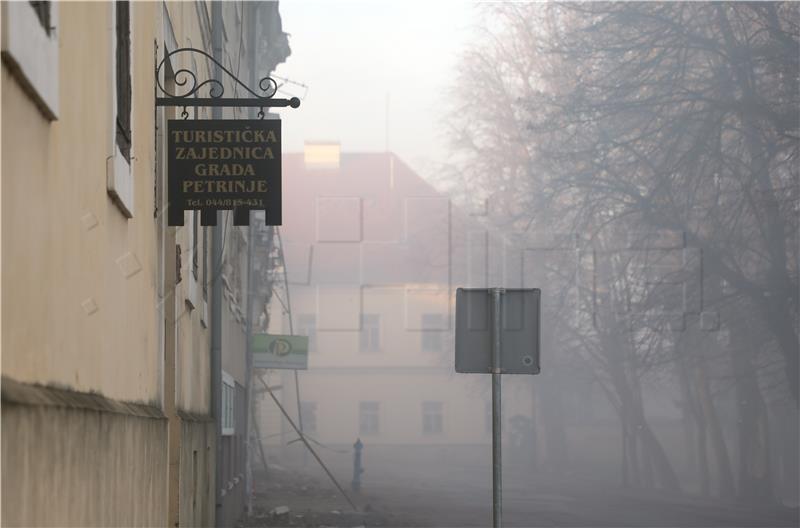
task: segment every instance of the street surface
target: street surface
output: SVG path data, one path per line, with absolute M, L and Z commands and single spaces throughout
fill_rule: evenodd
M 365 477 L 363 493 L 353 494 L 349 489 L 349 480 L 341 469 L 334 470 L 360 510 L 355 513 L 325 475 L 309 463 L 303 468 L 272 467 L 269 474 L 257 473 L 253 517 L 240 526 L 345 527 L 371 526 L 398 527 L 485 527 L 491 525 L 491 502 L 490 475 L 479 475 L 474 466 L 424 478 L 412 478 L 406 471 Z M 756 509 L 685 497 L 666 497 L 661 494 L 628 491 L 594 482 L 575 479 L 568 484 L 551 477 L 547 482 L 523 483 L 519 475 L 510 470 L 504 479 L 504 526 L 515 527 L 711 527 L 728 528 L 741 527 L 764 528 L 798 526 L 798 510 L 785 508 Z M 278 515 L 269 512 L 278 506 L 289 506 L 289 513 Z

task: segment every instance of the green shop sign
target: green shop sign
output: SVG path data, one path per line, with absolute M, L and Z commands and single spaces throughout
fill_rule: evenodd
M 253 364 L 254 368 L 307 370 L 308 361 L 308 337 L 304 336 L 277 335 L 265 334 L 254 334 L 252 340 Z

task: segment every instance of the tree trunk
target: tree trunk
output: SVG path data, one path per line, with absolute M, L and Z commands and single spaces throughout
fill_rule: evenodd
M 738 324 L 733 324 L 731 330 L 732 344 L 731 348 L 732 364 L 736 382 L 737 408 L 738 412 L 739 476 L 738 497 L 740 501 L 754 503 L 771 503 L 774 499 L 770 466 L 769 437 L 766 407 L 750 357 L 752 353 L 752 333 L 740 320 Z
M 696 429 L 697 435 L 696 439 L 697 445 L 697 450 L 699 454 L 698 461 L 699 465 L 698 470 L 700 474 L 701 490 L 701 495 L 705 497 L 709 496 L 710 492 L 710 473 L 708 464 L 707 447 L 707 435 L 705 426 L 702 422 L 702 420 L 699 420 Z
M 544 467 L 552 471 L 563 471 L 568 464 L 567 449 L 567 441 L 563 418 L 563 406 L 561 389 L 553 376 L 547 376 L 540 385 L 543 390 L 542 400 L 548 403 L 539 408 L 544 426 L 544 450 L 545 454 L 543 462 Z
M 641 441 L 641 454 L 648 459 L 647 464 L 651 463 L 661 487 L 671 491 L 680 491 L 679 481 L 661 445 L 646 420 L 640 393 L 638 397 L 633 394 L 633 388 L 628 381 L 622 368 L 614 368 L 612 363 L 611 378 L 621 403 L 621 409 L 624 414 L 630 431 L 631 470 L 635 484 L 642 484 L 639 478 L 641 474 L 638 453 L 638 445 Z M 650 478 L 652 486 L 652 474 Z
M 628 464 L 629 450 L 629 440 L 625 424 L 622 422 L 621 427 L 622 434 L 621 435 L 622 458 L 621 463 L 621 472 L 622 486 L 626 488 L 630 487 L 629 462 Z
M 720 498 L 727 499 L 733 498 L 735 494 L 734 481 L 727 449 L 724 439 L 722 430 L 710 392 L 707 369 L 705 358 L 701 352 L 698 356 L 698 364 L 696 369 L 697 377 L 698 394 L 703 416 L 703 426 L 708 425 L 716 463 L 717 477 L 717 487 Z
M 662 488 L 669 491 L 676 492 L 681 492 L 679 481 L 670 463 L 665 451 L 650 427 L 646 422 L 642 421 L 640 431 L 643 444 L 650 459 L 654 465 Z
M 683 399 L 680 404 L 684 431 L 684 445 L 686 469 L 687 474 L 697 472 L 697 477 L 700 487 L 700 494 L 708 497 L 710 490 L 710 476 L 707 453 L 707 439 L 706 430 L 697 399 L 694 393 L 694 385 L 690 379 L 687 351 L 680 349 L 675 350 L 675 365 L 676 375 Z M 683 346 L 682 341 L 675 346 Z
M 778 196 L 770 174 L 772 155 L 764 134 L 770 123 L 762 123 L 763 118 L 757 118 L 748 112 L 740 112 L 741 121 L 749 160 L 751 180 L 755 185 L 764 218 L 763 229 L 769 261 L 764 290 L 749 296 L 762 311 L 767 328 L 774 334 L 786 364 L 785 372 L 790 392 L 797 406 L 800 380 L 800 343 L 795 325 L 800 297 L 797 283 L 790 274 L 787 259 L 786 235 L 793 232 L 787 225 L 780 212 Z M 743 56 L 743 60 L 738 60 L 731 64 L 733 79 L 741 92 L 743 105 L 758 100 L 760 96 L 752 80 L 757 76 L 756 67 L 751 56 Z M 740 56 L 741 43 L 737 41 L 728 16 L 726 6 L 716 5 L 717 16 L 727 50 L 733 57 Z

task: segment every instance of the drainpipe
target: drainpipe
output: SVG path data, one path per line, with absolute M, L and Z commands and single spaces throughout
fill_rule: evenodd
M 223 256 L 221 247 L 223 235 L 222 230 L 222 214 L 216 212 L 216 224 L 212 228 L 212 260 L 211 319 L 211 394 L 215 424 L 215 472 L 211 479 L 213 485 L 215 501 L 215 526 L 219 527 L 223 525 L 222 512 L 222 496 L 221 492 L 223 463 L 222 450 L 222 417 L 221 394 L 222 375 L 221 362 L 222 338 L 221 332 L 222 304 L 222 290 L 221 277 Z M 222 63 L 222 3 L 218 0 L 214 0 L 211 7 L 212 19 L 212 54 L 217 63 Z M 212 107 L 212 118 L 217 119 L 222 117 L 222 107 Z M 221 79 L 221 69 L 215 65 L 214 70 L 214 79 Z
M 245 487 L 246 509 L 248 517 L 252 515 L 252 505 L 253 483 L 251 461 L 251 418 L 253 414 L 252 380 L 253 372 L 252 342 L 253 326 L 252 322 L 253 318 L 254 295 L 256 294 L 256 285 L 253 279 L 253 262 L 255 255 L 255 237 L 254 216 L 250 210 L 248 221 L 247 287 L 246 314 L 246 381 L 245 424 L 245 446 L 244 453 L 245 477 L 244 481 Z M 247 35 L 250 40 L 249 51 L 250 73 L 249 86 L 255 86 L 256 50 L 255 52 L 256 38 L 255 34 L 256 20 L 259 10 L 258 4 L 248 2 L 245 7 L 247 14 Z M 248 117 L 252 119 L 255 108 L 251 108 Z M 241 16 L 245 17 L 244 11 Z

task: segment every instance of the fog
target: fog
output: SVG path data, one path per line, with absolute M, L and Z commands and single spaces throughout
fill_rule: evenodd
M 309 336 L 307 370 L 260 370 L 255 409 L 259 452 L 256 456 L 257 493 L 273 507 L 283 500 L 302 515 L 311 502 L 327 511 L 361 513 L 345 522 L 407 526 L 487 526 L 492 514 L 491 375 L 454 372 L 457 288 L 537 288 L 541 290 L 540 374 L 502 376 L 503 515 L 508 526 L 795 526 L 798 522 L 798 154 L 800 126 L 800 5 L 779 3 L 405 4 L 401 3 L 280 4 L 293 55 L 277 71 L 284 92 L 303 97 L 302 107 L 284 118 L 283 227 L 261 227 L 254 332 Z M 354 469 L 357 439 L 363 472 Z

